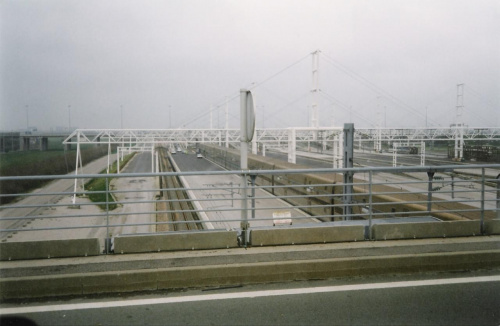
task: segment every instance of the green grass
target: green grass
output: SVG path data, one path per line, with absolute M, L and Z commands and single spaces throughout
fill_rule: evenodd
M 19 151 L 0 154 L 0 176 L 25 176 L 48 175 L 63 175 L 75 170 L 76 163 L 76 150 L 68 151 L 62 151 Z M 5 196 L 0 197 L 0 204 L 9 203 L 16 199 L 18 194 L 26 193 L 32 190 L 42 186 L 51 181 L 49 180 L 25 179 L 27 180 L 12 180 L 2 181 L 0 188 L 0 193 Z M 107 154 L 107 148 L 94 146 L 82 150 L 82 164 L 84 165 L 102 156 Z
M 4 153 L 0 155 L 0 171 L 13 168 L 21 172 L 25 165 L 43 161 L 47 160 L 51 160 L 60 158 L 64 159 L 65 152 L 61 151 L 25 151 L 23 152 L 14 152 Z
M 98 205 L 101 209 L 106 210 L 106 202 L 108 202 L 108 209 L 112 210 L 116 209 L 118 205 L 114 202 L 116 202 L 113 196 L 108 194 L 108 198 L 106 198 L 106 178 L 98 178 L 91 180 L 85 184 L 85 188 L 88 192 L 89 190 L 88 197 L 92 202 L 100 203 Z M 136 153 L 132 153 L 124 157 L 124 158 L 120 163 L 121 166 L 125 166 L 133 157 Z M 117 172 L 117 161 L 112 166 L 109 171 L 110 174 L 113 174 Z M 101 170 L 101 174 L 106 174 L 107 169 Z M 112 179 L 108 177 L 108 188 Z

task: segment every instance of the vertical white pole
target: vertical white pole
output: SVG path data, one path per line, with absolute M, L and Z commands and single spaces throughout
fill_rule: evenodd
M 121 147 L 118 147 L 117 150 L 117 174 L 120 174 L 120 155 Z
M 159 169 L 159 155 L 157 150 L 155 153 L 155 160 L 156 166 L 155 170 L 156 172 L 160 172 Z
M 229 130 L 228 112 L 228 97 L 226 97 L 225 115 L 225 124 L 226 140 L 225 147 L 228 148 L 229 146 Z
M 399 144 L 395 142 L 393 144 L 393 167 L 396 167 L 397 165 L 397 154 L 398 146 Z
M 108 138 L 108 152 L 107 169 L 107 174 L 109 174 L 110 164 L 111 149 L 110 138 Z
M 421 143 L 421 166 L 425 166 L 425 154 L 426 148 L 425 143 L 423 140 Z
M 248 169 L 248 158 L 247 153 L 248 149 L 247 134 L 247 109 L 246 105 L 247 99 L 247 89 L 240 89 L 240 165 L 242 172 L 247 171 Z M 242 192 L 241 215 L 241 221 L 240 225 L 242 230 L 242 236 L 243 242 L 246 248 L 247 240 L 248 221 L 247 210 L 247 185 L 246 174 L 242 173 Z
M 257 140 L 256 142 L 257 137 L 255 137 L 255 134 L 252 140 L 252 152 L 253 154 L 257 154 Z
M 288 162 L 291 163 L 295 164 L 296 162 L 296 129 L 294 128 L 290 128 L 288 132 Z
M 78 174 L 78 170 L 80 151 L 80 131 L 78 131 L 77 134 L 77 151 L 75 169 L 75 176 L 79 175 Z M 75 178 L 74 183 L 74 192 L 72 202 L 74 204 L 76 203 L 76 199 L 77 185 L 78 180 L 79 179 Z
M 209 124 L 209 129 L 213 129 L 213 105 L 211 105 L 210 108 L 210 117 L 209 121 L 210 125 Z
M 333 136 L 332 150 L 333 158 L 333 167 L 334 169 L 338 168 L 337 161 L 338 157 L 337 155 L 338 139 L 338 135 L 334 135 L 336 136 Z
M 151 170 L 153 174 L 155 171 L 154 167 L 155 165 L 155 161 L 154 156 L 155 152 L 154 147 L 154 143 L 151 150 L 151 166 L 152 170 Z

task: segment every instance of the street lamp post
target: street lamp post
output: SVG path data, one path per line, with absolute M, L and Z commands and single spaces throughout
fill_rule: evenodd
M 68 105 L 68 131 L 71 132 L 71 105 Z

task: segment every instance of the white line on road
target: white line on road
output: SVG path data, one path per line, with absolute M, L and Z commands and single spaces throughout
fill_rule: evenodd
M 216 300 L 256 298 L 260 297 L 311 294 L 334 292 L 385 289 L 411 287 L 429 286 L 487 282 L 496 282 L 500 281 L 500 275 L 493 276 L 474 277 L 464 278 L 435 279 L 427 280 L 394 282 L 361 284 L 334 286 L 275 290 L 253 291 L 204 295 L 198 295 L 148 299 L 84 303 L 56 305 L 51 305 L 27 307 L 7 308 L 0 310 L 0 315 L 16 315 L 30 313 L 37 313 L 78 310 L 110 308 L 149 305 L 194 302 Z

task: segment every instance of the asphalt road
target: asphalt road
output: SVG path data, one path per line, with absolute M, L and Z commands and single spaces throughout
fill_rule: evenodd
M 13 204 L 6 205 L 8 206 L 12 205 L 14 208 L 0 208 L 0 217 L 17 217 L 36 216 L 45 209 L 43 208 L 38 208 L 35 206 L 50 203 L 58 203 L 64 196 L 62 195 L 49 195 L 45 196 L 29 196 L 24 198 Z M 74 179 L 59 179 L 51 182 L 45 186 L 32 192 L 37 194 L 48 193 L 61 193 L 66 192 L 70 193 L 74 187 Z M 105 156 L 86 165 L 83 169 L 83 171 L 79 171 L 80 174 L 96 174 L 106 167 L 108 158 Z M 21 227 L 27 223 L 24 221 L 0 220 L 0 227 L 3 229 L 11 229 Z M 9 233 L 0 233 L 0 238 L 3 239 L 7 237 Z M 34 206 L 30 207 L 21 208 L 16 206 Z M 74 171 L 68 174 L 73 175 Z
M 25 302 L 21 305 L 1 305 L 3 314 L 10 313 L 28 318 L 38 325 L 498 325 L 500 321 L 500 270 L 489 271 L 450 273 L 380 276 L 364 278 L 351 278 L 256 285 L 222 289 L 205 289 L 112 297 L 102 297 L 90 299 L 56 300 L 49 302 Z
M 220 167 L 212 163 L 204 158 L 196 158 L 195 159 L 196 155 L 191 153 L 190 154 L 178 153 L 172 155 L 172 156 L 180 170 L 184 172 L 195 171 L 219 171 L 224 170 Z
M 151 172 L 152 167 L 151 160 L 152 160 L 150 152 L 143 152 L 135 155 L 133 159 L 126 165 L 126 167 L 121 170 L 121 173 L 147 173 Z

